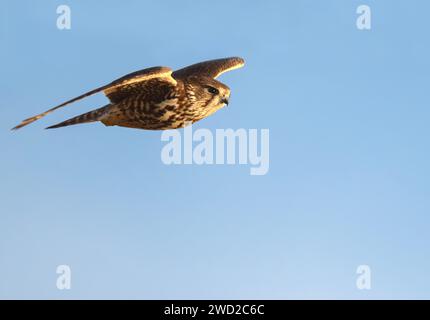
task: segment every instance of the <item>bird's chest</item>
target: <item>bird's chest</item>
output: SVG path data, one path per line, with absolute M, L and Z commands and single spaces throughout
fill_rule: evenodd
M 201 109 L 190 103 L 186 100 L 179 100 L 177 101 L 166 101 L 160 104 L 155 107 L 153 113 L 155 117 L 154 121 L 159 123 L 165 129 L 171 129 L 180 128 L 200 120 L 205 117 L 204 113 Z
M 164 129 L 169 128 L 180 128 L 185 126 L 188 124 L 193 123 L 202 119 L 206 116 L 206 110 L 202 104 L 192 99 L 190 99 L 185 95 L 180 94 L 172 98 L 167 99 L 154 105 L 152 112 L 155 121 L 162 125 Z

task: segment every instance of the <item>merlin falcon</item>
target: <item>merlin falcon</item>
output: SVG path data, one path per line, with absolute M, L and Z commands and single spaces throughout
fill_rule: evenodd
M 111 102 L 105 106 L 75 117 L 47 128 L 50 129 L 73 125 L 100 121 L 107 126 L 116 126 L 152 130 L 161 130 L 181 128 L 207 117 L 228 104 L 230 95 L 230 88 L 215 79 L 223 73 L 244 66 L 244 60 L 238 56 L 202 62 L 174 71 L 168 67 L 154 67 L 145 69 L 129 74 L 101 87 L 97 88 L 61 104 L 40 114 L 27 119 L 12 129 L 17 130 L 43 117 L 56 110 L 69 104 L 102 91 Z

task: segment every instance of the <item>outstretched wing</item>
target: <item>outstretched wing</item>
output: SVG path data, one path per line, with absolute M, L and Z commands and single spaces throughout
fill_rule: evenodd
M 112 103 L 116 103 L 133 93 L 138 91 L 147 84 L 151 80 L 155 79 L 160 82 L 167 83 L 173 86 L 176 86 L 176 80 L 172 76 L 172 70 L 167 67 L 155 67 L 146 69 L 131 73 L 116 80 L 107 85 L 97 88 L 61 104 L 42 113 L 22 121 L 19 125 L 13 128 L 12 130 L 17 130 L 43 117 L 56 110 L 69 104 L 99 92 L 102 90 Z
M 204 75 L 209 77 L 216 78 L 223 73 L 232 70 L 242 67 L 245 63 L 243 59 L 239 57 L 229 57 L 231 58 L 226 58 L 206 61 L 191 65 L 173 72 L 172 77 L 178 79 L 185 78 L 190 76 L 197 75 L 201 76 Z

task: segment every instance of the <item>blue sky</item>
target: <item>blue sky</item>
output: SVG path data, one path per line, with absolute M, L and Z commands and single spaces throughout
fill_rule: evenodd
M 1 7 L 1 57 L 0 174 L 0 298 L 82 299 L 95 298 L 143 299 L 236 298 L 275 299 L 325 298 L 329 299 L 430 298 L 430 233 L 429 107 L 430 44 L 428 39 L 430 3 L 423 1 L 229 1 L 103 1 L 20 1 L 4 1 Z M 246 165 L 189 165 L 165 166 L 160 159 L 161 147 L 160 133 L 92 124 L 47 131 L 43 128 L 107 103 L 103 95 L 94 96 L 55 113 L 16 133 L 8 130 L 21 120 L 129 72 L 156 65 L 178 68 L 198 61 L 237 55 L 246 59 L 246 67 L 220 77 L 233 90 L 229 107 L 194 125 L 194 129 L 241 128 L 270 129 L 270 172 L 264 176 L 251 176 Z M 372 8 L 372 30 L 359 32 L 356 27 L 356 8 L 363 3 Z M 56 289 L 56 266 L 68 264 L 72 271 L 72 290 Z M 71 6 L 72 29 L 59 31 L 56 27 L 56 7 L 62 4 Z M 372 272 L 372 290 L 356 289 L 356 267 L 369 264 Z

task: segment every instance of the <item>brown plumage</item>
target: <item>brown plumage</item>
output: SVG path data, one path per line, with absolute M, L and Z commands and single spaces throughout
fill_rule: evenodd
M 103 107 L 78 116 L 53 126 L 48 127 L 47 129 L 57 128 L 76 124 L 94 122 L 99 121 L 108 126 L 117 126 L 153 130 L 173 129 L 182 127 L 200 120 L 212 114 L 227 104 L 230 96 L 230 89 L 225 85 L 214 79 L 224 72 L 244 66 L 244 60 L 236 57 L 201 62 L 173 72 L 169 67 L 155 67 L 146 69 L 129 74 L 110 83 L 81 95 L 40 114 L 25 120 L 12 130 L 16 130 L 25 126 L 68 104 L 102 91 L 109 98 L 110 103 Z

